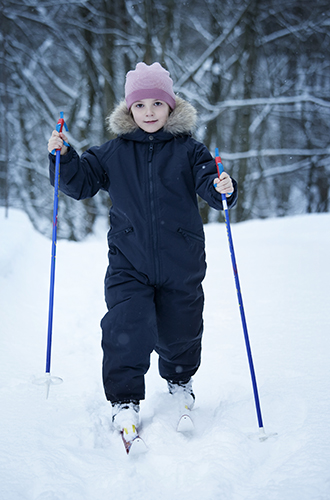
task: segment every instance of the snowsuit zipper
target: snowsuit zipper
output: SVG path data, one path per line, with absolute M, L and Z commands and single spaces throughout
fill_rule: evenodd
M 150 142 L 149 146 L 148 163 L 148 170 L 149 192 L 150 213 L 151 227 L 152 251 L 153 255 L 154 275 L 154 280 L 156 285 L 159 284 L 160 276 L 160 265 L 158 251 L 158 230 L 156 212 L 156 196 L 155 189 L 154 172 L 152 166 L 152 162 L 154 150 L 154 145 Z M 153 141 L 153 136 L 150 136 L 148 140 Z

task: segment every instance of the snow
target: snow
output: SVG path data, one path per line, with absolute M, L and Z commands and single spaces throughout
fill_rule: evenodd
M 142 434 L 150 451 L 141 457 L 127 457 L 120 439 L 111 426 L 110 405 L 104 398 L 101 377 L 100 320 L 104 313 L 103 280 L 107 263 L 106 222 L 100 219 L 94 234 L 81 243 L 58 241 L 57 252 L 52 360 L 52 374 L 64 378 L 62 385 L 52 385 L 47 400 L 45 386 L 32 383 L 44 375 L 46 345 L 51 242 L 35 231 L 23 211 L 10 210 L 6 219 L 4 209 L 0 209 L 0 286 L 1 308 L 0 387 L 0 500 L 9 500 L 177 500 L 325 500 L 330 498 L 330 392 L 329 333 L 330 317 L 329 296 L 330 214 L 305 215 L 278 219 L 258 220 L 232 225 L 232 231 L 266 434 L 278 433 L 260 443 L 251 382 L 224 224 L 206 225 L 208 272 L 204 284 L 206 299 L 202 366 L 194 378 L 196 405 L 193 413 L 195 432 L 191 438 L 177 433 L 165 382 L 158 376 L 156 356 L 147 377 L 147 397 L 141 406 Z

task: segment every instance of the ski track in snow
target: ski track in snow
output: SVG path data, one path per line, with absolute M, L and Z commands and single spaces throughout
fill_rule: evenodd
M 57 245 L 52 361 L 52 374 L 64 379 L 63 385 L 52 385 L 47 400 L 45 386 L 32 383 L 44 375 L 47 328 L 51 242 L 36 232 L 23 212 L 11 209 L 6 219 L 4 209 L 0 209 L 0 286 L 1 308 L 0 369 L 0 500 L 13 500 L 189 500 L 328 500 L 330 496 L 330 432 L 329 428 L 330 400 L 330 334 L 329 290 L 330 214 L 305 215 L 287 218 L 250 221 L 231 226 L 266 434 L 278 433 L 264 442 L 259 441 L 256 413 L 225 228 L 224 223 L 205 226 L 208 270 L 204 285 L 206 299 L 202 366 L 194 378 L 196 404 L 193 414 L 196 429 L 192 437 L 175 433 L 176 413 L 166 389 L 166 384 L 157 374 L 157 357 L 153 354 L 151 367 L 147 375 L 147 398 L 141 405 L 141 434 L 149 448 L 148 454 L 137 457 L 127 457 L 119 435 L 112 430 L 110 405 L 104 399 L 101 376 L 100 320 L 104 313 L 103 280 L 107 264 L 106 221 L 99 221 L 94 234 L 81 243 L 60 240 Z

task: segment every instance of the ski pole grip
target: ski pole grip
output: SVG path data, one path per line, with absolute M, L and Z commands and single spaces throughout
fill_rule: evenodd
M 63 131 L 63 126 L 65 130 L 68 131 L 68 128 L 64 120 L 64 116 L 63 112 L 60 112 L 60 117 L 57 123 L 56 127 L 56 131 L 60 133 Z M 57 149 L 52 151 L 52 154 L 55 154 L 55 151 L 61 151 L 61 147 Z M 63 140 L 64 145 L 68 147 L 70 147 L 70 146 L 67 142 Z
M 64 123 L 64 117 L 63 112 L 60 112 L 60 117 L 57 123 L 56 128 L 57 132 L 62 132 L 65 121 Z
M 217 148 L 215 148 L 215 160 L 217 168 L 218 176 L 219 180 L 222 172 L 224 172 L 224 170 L 221 158 L 219 154 L 219 149 Z M 227 193 L 230 195 L 233 193 Z M 226 195 L 222 195 L 222 199 L 223 197 Z
M 217 168 L 218 174 L 219 179 L 221 174 L 224 170 L 221 158 L 219 154 L 219 149 L 217 148 L 215 148 L 215 160 Z

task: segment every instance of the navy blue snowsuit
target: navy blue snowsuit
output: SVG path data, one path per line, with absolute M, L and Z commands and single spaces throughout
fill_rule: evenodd
M 214 190 L 213 181 L 217 175 L 215 162 L 206 147 L 192 138 L 189 133 L 176 134 L 163 129 L 151 135 L 136 127 L 132 132 L 124 133 L 99 147 L 92 147 L 80 157 L 72 148 L 61 159 L 60 191 L 78 200 L 94 196 L 101 189 L 108 190 L 112 203 L 108 236 L 109 264 L 105 279 L 105 295 L 108 311 L 102 320 L 103 378 L 106 396 L 111 402 L 144 399 L 145 394 L 144 377 L 149 367 L 151 351 L 155 350 L 159 355 L 159 372 L 163 378 L 173 381 L 187 381 L 197 370 L 200 364 L 203 323 L 202 315 L 204 300 L 202 285 L 206 270 L 203 225 L 198 209 L 196 192 L 215 209 L 222 209 L 221 195 Z M 235 191 L 228 201 L 229 208 L 237 202 L 237 185 L 233 180 Z M 50 182 L 54 182 L 54 158 L 50 157 Z M 186 106 L 186 101 L 179 100 L 181 105 Z

